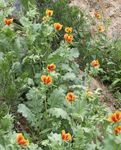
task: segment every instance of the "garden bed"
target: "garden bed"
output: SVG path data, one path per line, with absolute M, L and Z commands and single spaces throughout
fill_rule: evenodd
M 119 56 L 120 52 L 120 39 L 115 41 L 111 40 L 107 37 L 105 25 L 103 24 L 97 24 L 101 21 L 102 15 L 97 11 L 94 18 L 91 17 L 77 7 L 70 7 L 68 0 L 53 1 L 45 0 L 40 3 L 33 1 L 21 1 L 21 7 L 18 12 L 12 0 L 5 2 L 0 2 L 1 9 L 0 18 L 0 88 L 0 137 L 0 150 L 57 150 L 111 150 L 115 150 L 120 149 L 121 141 L 121 111 L 114 108 L 114 97 L 107 89 L 103 84 L 99 84 L 98 79 L 111 87 L 112 91 L 119 92 L 120 94 L 120 62 L 121 60 Z M 92 28 L 95 24 L 95 32 L 93 35 Z

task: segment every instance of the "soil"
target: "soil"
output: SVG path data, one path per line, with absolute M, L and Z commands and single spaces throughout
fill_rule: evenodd
M 94 91 L 98 89 L 100 90 L 100 94 L 101 92 L 99 99 L 100 97 L 100 101 L 110 108 L 113 112 L 116 108 L 115 109 L 116 102 L 115 97 L 114 99 L 113 95 L 108 89 L 105 85 L 98 80 L 92 77 L 91 78 L 90 85 L 89 86 L 89 90 L 93 92 Z M 83 77 L 84 72 L 80 70 L 80 73 Z M 87 84 L 86 82 L 85 85 Z
M 109 21 L 109 26 L 107 32 L 108 36 L 112 38 L 112 37 L 115 38 L 121 37 L 121 0 L 71 0 L 71 5 L 75 5 L 80 7 L 82 10 L 86 10 L 86 12 L 91 14 L 92 16 L 93 12 L 98 11 L 102 13 L 103 14 L 103 18 L 108 21 Z

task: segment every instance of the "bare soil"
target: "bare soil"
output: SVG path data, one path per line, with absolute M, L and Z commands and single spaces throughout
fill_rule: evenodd
M 87 10 L 85 11 L 91 14 L 95 11 L 97 11 L 102 12 L 104 19 L 109 21 L 110 23 L 109 22 L 109 27 L 107 33 L 109 36 L 110 37 L 116 38 L 121 37 L 121 0 L 71 0 L 71 5 L 75 5 L 80 7 L 83 10 Z

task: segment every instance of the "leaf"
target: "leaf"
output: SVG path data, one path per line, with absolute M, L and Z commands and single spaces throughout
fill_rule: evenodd
M 4 53 L 0 52 L 0 61 L 4 60 L 3 59 Z
M 24 17 L 21 17 L 20 22 L 24 27 L 29 28 L 30 28 L 31 23 L 28 18 Z
M 28 85 L 33 86 L 34 86 L 34 82 L 33 79 L 29 78 L 28 79 Z
M 63 80 L 68 81 L 66 80 L 71 80 L 72 81 L 76 79 L 76 75 L 74 73 L 70 72 L 68 73 L 67 73 L 63 76 Z
M 22 116 L 26 118 L 33 126 L 35 122 L 35 116 L 34 115 L 28 107 L 25 107 L 27 106 L 23 104 L 19 104 L 18 107 L 18 112 L 22 114 Z
M 69 64 L 62 64 L 62 68 L 61 66 L 62 70 L 64 70 L 69 72 L 73 71 L 71 67 L 70 68 Z
M 0 124 L 0 128 L 5 131 L 8 131 L 12 129 L 12 126 L 13 120 L 12 116 L 8 114 L 8 115 L 5 116 L 1 119 Z
M 78 49 L 74 48 L 71 49 L 67 47 L 64 43 L 60 43 L 63 44 L 58 48 L 60 49 L 58 49 L 51 54 L 49 55 L 48 59 L 52 61 L 63 62 L 64 64 L 65 60 L 67 63 L 67 59 L 68 60 L 72 61 L 73 60 L 79 56 L 79 52 Z
M 114 86 L 120 82 L 121 82 L 121 79 L 116 79 L 112 84 L 112 86 Z
M 88 144 L 87 150 L 95 150 L 96 148 L 96 144 L 92 143 L 90 144 Z
M 21 66 L 20 62 L 16 62 L 15 63 L 14 62 L 12 66 L 12 70 L 15 74 L 16 73 L 21 71 Z
M 57 143 L 61 145 L 62 143 L 62 139 L 61 134 L 53 133 L 51 133 L 48 137 L 48 139 L 52 142 Z
M 57 117 L 55 118 L 60 118 L 70 120 L 70 118 L 67 113 L 67 112 L 60 108 L 50 108 L 48 111 L 50 115 Z
M 37 146 L 39 145 L 31 143 L 30 148 L 31 146 L 31 150 L 42 150 L 42 148 L 40 147 Z
M 84 132 L 89 133 L 90 133 L 91 129 L 86 127 L 83 127 Z
M 25 9 L 26 10 L 28 11 L 30 3 L 31 4 L 33 4 L 34 5 L 36 1 L 34 0 L 20 0 L 22 5 Z
M 63 106 L 63 101 L 65 100 L 65 96 L 64 91 L 62 88 L 57 88 L 59 89 L 56 89 L 53 91 L 48 99 L 48 103 L 52 106 L 50 107 L 59 107 Z
M 74 48 L 69 50 L 71 51 L 70 52 L 69 59 L 72 60 L 75 58 L 78 58 L 79 57 L 79 53 L 78 49 Z
M 0 148 L 1 150 L 5 150 L 5 149 L 0 143 Z
M 41 94 L 37 88 L 33 87 L 33 88 L 29 90 L 29 91 L 26 95 L 27 99 L 30 100 L 34 100 L 37 99 L 35 100 L 39 99 L 40 95 Z M 29 77 L 28 80 L 30 79 Z M 29 80 L 28 83 L 29 85 Z M 32 84 L 32 81 L 31 82 Z
M 106 63 L 109 65 L 115 65 L 115 63 L 110 61 L 111 62 Z
M 8 114 L 9 110 L 8 106 L 4 103 L 0 103 L 1 107 L 0 108 L 0 118 L 1 118 Z

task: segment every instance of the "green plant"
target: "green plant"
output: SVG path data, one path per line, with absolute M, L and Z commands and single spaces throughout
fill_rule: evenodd
M 1 38 L 0 36 L 0 99 L 2 103 L 0 110 L 0 133 L 2 137 L 0 140 L 0 145 L 2 149 L 10 149 L 51 150 L 68 150 L 66 149 L 75 150 L 97 150 L 108 149 L 110 145 L 115 145 L 116 149 L 120 144 L 120 136 L 113 132 L 114 123 L 118 124 L 121 118 L 121 112 L 115 113 L 113 115 L 112 124 L 108 123 L 107 115 L 110 111 L 109 108 L 100 102 L 100 94 L 99 89 L 92 91 L 89 86 L 91 78 L 89 74 L 96 76 L 100 73 L 107 73 L 105 69 L 105 62 L 109 60 L 108 50 L 104 52 L 99 50 L 104 50 L 107 40 L 104 33 L 96 34 L 94 39 L 91 38 L 90 27 L 90 21 L 88 17 L 81 12 L 77 8 L 69 7 L 66 0 L 62 1 L 52 2 L 48 1 L 48 6 L 42 5 L 44 10 L 53 4 L 54 16 L 45 14 L 46 19 L 41 20 L 45 13 L 42 17 L 36 5 L 29 1 L 25 1 L 27 10 L 22 11 L 20 12 L 21 16 L 19 19 L 20 24 L 19 25 L 14 22 L 14 18 L 7 18 L 8 14 L 12 15 L 12 1 L 6 4 L 2 4 L 0 19 L 1 22 L 0 27 Z M 67 26 L 73 27 L 73 33 L 68 33 L 68 36 L 74 35 L 74 39 L 68 40 L 64 38 L 65 31 L 54 28 L 54 23 L 57 22 L 63 23 L 63 29 Z M 80 75 L 80 67 L 77 61 L 80 62 L 79 58 L 83 60 L 81 66 L 85 68 L 83 75 Z M 63 12 L 58 11 L 56 14 L 58 7 L 62 7 L 64 4 Z M 4 102 L 10 105 L 10 110 Z M 77 23 L 72 21 L 78 18 Z M 71 12 L 64 16 L 64 15 L 67 11 Z M 112 51 L 111 56 L 115 56 Z M 9 112 L 10 112 L 15 115 L 10 115 Z M 101 39 L 98 43 L 97 39 Z M 99 58 L 99 62 L 95 59 Z M 20 138 L 16 138 L 19 134 Z M 87 64 L 86 69 L 84 66 Z M 71 19 L 66 19 L 72 17 Z M 93 60 L 94 62 L 90 64 Z
M 118 90 L 120 91 L 120 65 L 121 61 L 120 60 L 120 39 L 116 39 L 112 40 L 108 38 L 108 36 L 104 33 L 99 33 L 98 30 L 98 20 L 96 24 L 95 21 L 96 18 L 93 20 L 90 16 L 78 9 L 78 7 L 70 7 L 67 0 L 60 0 L 62 1 L 50 2 L 52 1 L 47 1 L 43 2 L 43 6 L 39 7 L 41 8 L 41 14 L 44 15 L 43 10 L 50 8 L 55 12 L 53 17 L 55 22 L 59 22 L 63 24 L 65 26 L 63 27 L 70 26 L 74 29 L 74 40 L 73 47 L 74 47 L 78 48 L 80 55 L 77 61 L 80 65 L 80 66 L 83 71 L 87 63 L 92 61 L 94 59 L 98 59 L 104 71 L 104 72 L 100 73 L 103 75 L 102 79 L 107 85 L 107 83 L 112 85 L 111 86 L 115 91 Z M 105 31 L 107 28 L 107 22 L 105 22 L 102 18 L 101 23 L 105 25 Z M 92 25 L 94 29 L 92 30 Z M 58 37 L 61 38 L 62 36 Z

